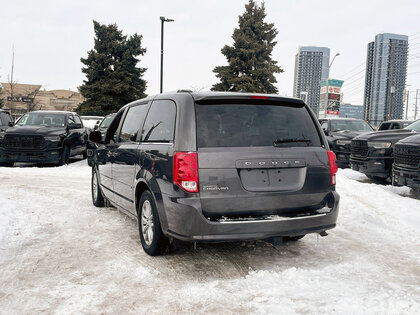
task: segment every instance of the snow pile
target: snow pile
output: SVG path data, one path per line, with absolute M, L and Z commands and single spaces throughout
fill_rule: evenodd
M 420 250 L 420 201 L 414 198 L 409 188 L 377 185 L 372 183 L 362 174 L 349 170 L 339 170 L 337 177 L 337 190 L 342 197 L 337 228 L 329 231 L 329 236 L 322 238 L 316 235 L 308 235 L 301 240 L 274 247 L 264 242 L 250 243 L 200 244 L 196 251 L 191 244 L 182 244 L 176 252 L 160 257 L 149 257 L 142 251 L 138 237 L 137 223 L 113 208 L 95 208 L 91 202 L 90 181 L 91 171 L 84 160 L 67 166 L 50 168 L 0 168 L 0 314 L 41 313 L 224 313 L 228 314 L 247 313 L 265 314 L 282 313 L 292 314 L 303 313 L 409 314 L 420 313 Z

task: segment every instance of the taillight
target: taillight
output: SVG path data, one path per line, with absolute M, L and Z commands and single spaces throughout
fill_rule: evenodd
M 252 99 L 268 99 L 268 96 L 263 96 L 253 95 L 249 97 Z
M 338 168 L 336 162 L 336 157 L 335 153 L 331 151 L 327 151 L 328 156 L 329 160 L 331 176 L 331 185 L 333 185 L 333 187 L 336 183 L 336 175 Z
M 174 162 L 173 175 L 174 183 L 179 185 L 185 190 L 189 192 L 198 192 L 198 177 L 197 156 L 197 152 L 176 152 L 174 155 Z

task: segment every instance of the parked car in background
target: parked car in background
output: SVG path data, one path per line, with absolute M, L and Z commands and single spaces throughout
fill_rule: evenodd
M 98 124 L 96 125 L 95 126 L 94 130 L 98 130 L 101 132 L 102 138 L 103 139 L 105 139 L 105 136 L 110 124 L 111 124 L 113 118 L 115 117 L 116 113 L 112 113 L 108 115 Z
M 87 130 L 88 134 L 93 130 L 96 125 L 99 125 L 104 118 L 103 116 L 80 116 L 81 120 L 82 120 L 83 124 Z
M 133 102 L 123 107 L 112 120 L 103 143 L 100 131 L 93 131 L 89 138 L 99 146 L 94 152 L 92 172 L 92 197 L 94 205 L 103 207 L 105 199 L 130 216 L 138 219 L 140 240 L 144 250 L 150 255 L 162 254 L 170 238 L 194 242 L 214 242 L 287 237 L 296 240 L 309 233 L 319 233 L 326 236 L 325 231 L 335 227 L 338 213 L 339 196 L 335 190 L 335 178 L 337 169 L 334 153 L 328 149 L 327 141 L 314 114 L 302 100 L 271 95 L 256 95 L 245 93 L 190 93 L 183 91 L 176 93 L 166 93 Z
M 1 109 L 0 110 L 0 133 L 5 131 L 8 127 L 9 129 L 9 123 L 13 122 L 13 119 L 9 112 L 5 110 Z
M 380 131 L 384 130 L 388 130 L 403 129 L 415 121 L 409 120 L 387 120 L 389 121 L 385 121 L 380 124 L 377 130 Z
M 353 138 L 363 133 L 375 131 L 366 121 L 361 119 L 345 118 L 332 118 L 330 119 L 320 119 L 319 121 L 328 141 L 330 149 L 336 154 L 337 164 L 340 167 L 350 167 L 350 145 Z
M 398 141 L 402 139 L 420 132 L 420 120 L 418 120 L 403 129 L 380 131 L 363 134 L 354 138 L 351 143 L 351 155 L 350 157 L 351 169 L 362 172 L 372 179 L 378 180 L 379 179 L 388 179 L 391 177 L 392 165 L 394 160 L 393 153 L 393 148 Z
M 415 135 L 405 138 L 397 142 L 394 149 L 393 179 L 393 183 L 396 185 L 408 186 L 414 189 L 415 192 L 420 193 L 420 133 Z
M 21 117 L 16 125 L 7 129 L 4 133 L 0 134 L 0 163 L 10 166 L 17 162 L 54 163 L 61 165 L 68 163 L 71 156 L 80 155 L 86 156 L 86 151 L 87 133 L 79 116 L 75 112 L 59 111 L 34 111 L 28 113 Z

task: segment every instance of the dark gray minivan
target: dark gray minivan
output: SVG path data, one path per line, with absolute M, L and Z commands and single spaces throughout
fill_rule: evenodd
M 136 101 L 125 106 L 115 115 L 103 142 L 99 131 L 90 133 L 91 144 L 95 145 L 91 159 L 92 171 L 92 198 L 95 206 L 103 206 L 106 200 L 127 214 L 138 219 L 140 239 L 145 252 L 150 255 L 162 254 L 171 238 L 194 242 L 211 242 L 264 239 L 275 237 L 298 239 L 309 233 L 322 233 L 335 227 L 339 208 L 339 196 L 335 190 L 335 176 L 337 169 L 334 153 L 330 151 L 326 139 L 314 114 L 300 99 L 286 98 L 273 95 L 216 92 L 196 93 L 182 91 L 173 93 L 166 93 Z

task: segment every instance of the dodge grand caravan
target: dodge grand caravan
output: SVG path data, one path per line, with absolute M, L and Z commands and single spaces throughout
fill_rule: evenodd
M 91 158 L 92 172 L 92 199 L 96 206 L 103 206 L 106 201 L 138 220 L 140 238 L 144 251 L 150 255 L 162 254 L 171 238 L 194 242 L 215 242 L 241 240 L 252 240 L 279 237 L 298 239 L 309 233 L 319 233 L 325 236 L 325 231 L 335 227 L 339 208 L 339 196 L 335 190 L 335 176 L 337 169 L 334 153 L 330 151 L 326 139 L 314 114 L 301 100 L 270 95 L 239 93 L 192 93 L 181 91 L 177 93 L 166 93 L 133 102 L 123 107 L 113 119 L 103 141 L 99 131 L 93 131 L 90 135 L 91 144 L 96 145 Z

